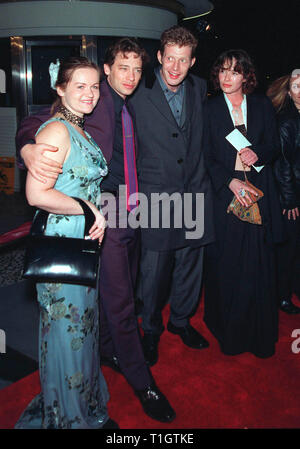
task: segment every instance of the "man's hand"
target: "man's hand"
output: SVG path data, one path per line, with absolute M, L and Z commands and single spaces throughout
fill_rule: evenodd
M 246 147 L 246 148 L 241 149 L 239 153 L 242 163 L 249 167 L 250 167 L 258 161 L 258 158 L 255 152 L 249 148 Z
M 28 144 L 21 148 L 21 155 L 27 168 L 33 177 L 37 180 L 45 184 L 48 177 L 56 180 L 59 174 L 62 173 L 62 165 L 58 162 L 45 156 L 45 151 L 50 151 L 54 152 L 58 151 L 58 148 L 47 144 L 40 143 L 38 144 Z

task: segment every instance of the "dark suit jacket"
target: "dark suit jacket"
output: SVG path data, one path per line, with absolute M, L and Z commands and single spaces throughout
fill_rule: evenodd
M 107 162 L 111 161 L 113 147 L 115 124 L 115 116 L 113 100 L 110 93 L 106 80 L 101 82 L 100 93 L 100 99 L 92 113 L 86 117 L 85 128 L 99 146 Z M 17 132 L 16 139 L 17 158 L 20 164 L 22 164 L 20 153 L 21 148 L 30 141 L 35 139 L 35 134 L 41 124 L 48 120 L 51 116 L 49 108 L 45 109 L 39 114 L 26 117 L 22 122 Z
M 251 173 L 251 182 L 264 192 L 264 196 L 259 202 L 264 224 L 269 241 L 274 242 L 282 241 L 283 235 L 282 218 L 279 203 L 279 193 L 273 176 L 272 165 L 279 153 L 280 145 L 275 114 L 272 104 L 265 95 L 253 94 L 247 96 L 247 138 L 252 145 L 251 147 L 258 157 L 256 166 L 265 165 L 259 174 L 252 168 Z M 228 179 L 238 176 L 235 170 L 235 164 L 237 151 L 225 138 L 234 128 L 232 120 L 223 93 L 207 101 L 205 108 L 205 152 L 206 162 L 211 178 L 214 190 L 214 205 L 217 227 L 225 226 L 226 210 L 233 196 L 232 192 L 228 187 Z M 244 179 L 243 172 L 240 172 L 240 179 Z
M 202 138 L 203 134 L 203 103 L 206 97 L 206 82 L 192 75 L 188 75 L 185 81 L 186 89 L 186 121 L 190 130 L 188 142 L 182 129 L 178 126 L 159 83 L 154 74 L 144 79 L 130 100 L 133 105 L 135 113 L 139 147 L 138 167 L 139 191 L 145 194 L 149 202 L 153 193 L 161 194 L 165 192 L 170 195 L 176 192 L 180 193 L 180 202 L 183 198 L 183 193 L 193 193 L 192 207 L 195 213 L 195 193 L 204 193 L 204 207 L 201 211 L 201 217 L 204 213 L 204 233 L 201 238 L 193 239 L 186 239 L 186 231 L 192 230 L 185 227 L 177 228 L 173 227 L 174 209 L 171 201 L 171 215 L 170 220 L 171 228 L 165 230 L 160 223 L 158 228 L 142 229 L 142 242 L 147 248 L 155 250 L 170 250 L 190 246 L 197 247 L 212 242 L 214 235 L 211 202 L 211 185 L 204 163 Z M 149 223 L 154 214 L 149 205 Z

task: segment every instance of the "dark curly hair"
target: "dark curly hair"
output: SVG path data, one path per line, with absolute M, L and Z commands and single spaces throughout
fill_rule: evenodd
M 213 65 L 211 71 L 211 80 L 213 84 L 215 90 L 220 90 L 219 75 L 220 69 L 223 68 L 225 63 L 230 62 L 230 68 L 234 62 L 233 70 L 243 75 L 246 80 L 243 84 L 243 93 L 248 94 L 252 92 L 257 85 L 257 81 L 255 72 L 255 68 L 251 59 L 247 52 L 243 50 L 239 49 L 232 49 L 223 52 L 216 60 Z
M 125 55 L 132 52 L 136 54 L 138 58 L 141 57 L 142 61 L 143 69 L 149 61 L 149 57 L 146 51 L 142 46 L 140 42 L 137 38 L 131 37 L 124 37 L 117 40 L 107 49 L 105 54 L 104 63 L 111 67 L 114 63 L 116 57 L 118 53 Z

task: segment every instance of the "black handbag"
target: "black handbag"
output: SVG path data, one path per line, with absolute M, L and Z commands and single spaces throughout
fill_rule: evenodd
M 34 218 L 31 229 L 28 244 L 25 253 L 23 275 L 24 279 L 30 279 L 36 282 L 59 283 L 69 283 L 96 287 L 99 263 L 99 245 L 98 240 L 89 240 L 82 238 L 72 238 L 44 235 L 47 223 L 49 212 L 43 210 L 39 210 Z M 89 236 L 88 232 L 95 220 L 95 215 L 83 200 L 73 197 L 81 206 L 84 212 L 85 218 L 85 227 L 84 236 Z

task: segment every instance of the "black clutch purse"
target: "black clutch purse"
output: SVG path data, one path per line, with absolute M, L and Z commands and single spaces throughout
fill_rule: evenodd
M 28 244 L 25 252 L 23 277 L 37 282 L 58 283 L 68 283 L 96 287 L 99 263 L 99 247 L 98 240 L 88 240 L 80 238 L 72 238 L 44 235 L 47 223 L 49 212 L 43 210 L 39 210 L 34 218 L 31 229 Z M 88 236 L 88 232 L 95 220 L 94 214 L 84 201 L 74 197 L 75 200 L 79 202 L 84 212 L 85 218 L 85 227 L 84 236 Z

